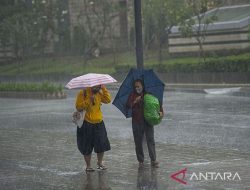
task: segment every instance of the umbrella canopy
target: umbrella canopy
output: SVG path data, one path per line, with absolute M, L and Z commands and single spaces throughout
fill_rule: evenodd
M 148 93 L 152 94 L 159 99 L 160 103 L 161 104 L 162 104 L 163 98 L 163 94 L 165 85 L 164 84 L 153 71 L 152 69 L 147 70 L 143 69 L 131 69 L 127 75 L 125 79 L 121 85 L 117 94 L 113 102 L 113 106 L 114 105 L 128 118 L 132 116 L 132 110 L 127 108 L 126 105 L 129 96 L 132 91 L 133 93 L 133 86 L 134 82 L 137 78 L 142 80 L 144 84 L 145 92 Z
M 117 82 L 114 78 L 107 74 L 102 74 L 91 73 L 87 74 L 71 79 L 65 87 L 69 89 L 80 89 L 88 87 L 92 87 L 98 85 L 107 84 Z

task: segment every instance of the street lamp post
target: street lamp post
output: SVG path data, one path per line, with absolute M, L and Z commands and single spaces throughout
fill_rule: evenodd
M 143 61 L 143 49 L 142 32 L 142 28 L 141 11 L 141 0 L 134 0 L 134 6 L 135 24 L 135 29 L 136 47 L 136 54 L 137 68 L 139 69 L 143 69 L 144 66 Z

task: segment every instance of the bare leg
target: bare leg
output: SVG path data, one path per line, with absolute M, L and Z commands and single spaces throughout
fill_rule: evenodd
M 97 158 L 98 160 L 97 165 L 97 169 L 101 170 L 105 170 L 108 168 L 106 167 L 102 164 L 104 153 L 104 152 L 100 153 L 97 153 Z
M 100 153 L 97 153 L 97 157 L 98 161 L 97 164 L 101 166 L 102 164 L 104 153 L 104 152 Z
M 87 155 L 84 155 L 84 157 L 86 164 L 86 168 L 91 168 L 91 154 Z

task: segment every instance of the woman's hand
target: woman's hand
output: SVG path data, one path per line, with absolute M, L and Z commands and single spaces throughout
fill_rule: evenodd
M 142 98 L 143 97 L 140 96 L 136 97 L 133 103 L 134 104 L 135 104 L 142 100 Z
M 159 114 L 161 119 L 162 119 L 164 115 L 162 111 L 160 111 Z
M 73 113 L 72 118 L 73 116 L 73 121 L 75 121 L 80 120 L 81 116 L 79 111 L 77 111 Z

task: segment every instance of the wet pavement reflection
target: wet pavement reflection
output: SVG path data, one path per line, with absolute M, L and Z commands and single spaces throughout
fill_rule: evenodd
M 139 168 L 136 160 L 130 119 L 125 119 L 121 113 L 112 105 L 103 105 L 104 120 L 106 125 L 112 149 L 106 153 L 104 158 L 108 171 L 95 171 L 87 174 L 84 170 L 84 161 L 76 146 L 76 128 L 71 121 L 71 115 L 74 110 L 74 98 L 77 91 L 69 91 L 67 100 L 37 100 L 0 98 L 0 190 L 9 190 L 23 189 L 30 190 L 50 189 L 99 190 L 109 189 L 116 190 L 174 190 L 178 189 L 193 190 L 250 190 L 250 177 L 249 173 L 250 163 L 250 105 L 250 97 L 230 96 L 207 96 L 203 94 L 175 92 L 167 92 L 164 98 L 164 109 L 166 114 L 163 121 L 159 126 L 155 126 L 155 134 L 157 158 L 160 162 L 160 168 L 151 168 L 146 145 L 144 145 L 146 159 L 144 167 Z M 222 180 L 218 178 L 214 180 L 189 180 L 193 172 L 198 173 L 213 172 L 223 174 L 225 172 L 238 173 L 241 179 L 231 180 Z M 185 179 L 178 175 L 178 178 L 183 179 L 187 184 L 182 184 L 172 179 L 170 176 L 186 167 Z M 92 166 L 96 167 L 96 154 L 92 156 Z M 113 90 L 112 94 L 117 93 Z
M 142 167 L 140 167 L 138 168 L 137 183 L 137 188 L 140 189 L 144 189 L 148 190 L 153 189 L 158 189 L 157 176 L 157 172 L 156 168 L 152 168 L 152 166 L 150 169 Z

